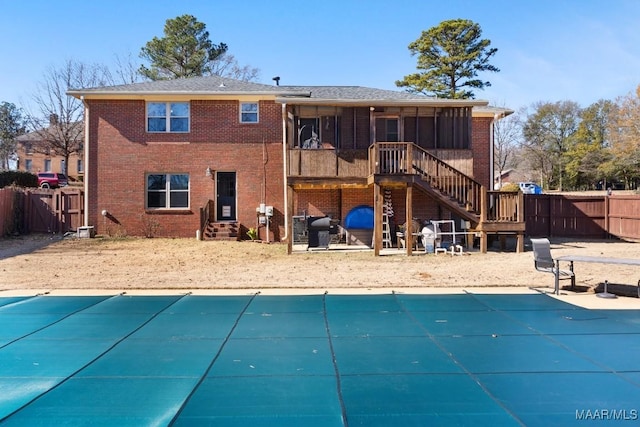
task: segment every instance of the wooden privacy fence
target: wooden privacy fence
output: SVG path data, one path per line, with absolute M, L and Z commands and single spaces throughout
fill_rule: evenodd
M 0 230 L 3 235 L 16 232 L 24 234 L 31 233 L 64 233 L 70 231 L 76 231 L 78 227 L 82 226 L 84 211 L 84 193 L 82 189 L 68 188 L 51 190 L 37 189 L 4 188 L 0 190 Z
M 3 236 L 13 232 L 15 227 L 14 200 L 16 197 L 15 192 L 9 188 L 0 189 L 0 236 Z
M 618 237 L 630 239 L 640 239 L 640 196 L 628 195 L 621 195 L 619 196 L 613 196 L 608 198 L 607 210 L 608 232 L 613 235 Z
M 525 195 L 525 201 L 524 205 L 527 237 L 538 237 L 542 236 L 555 237 L 587 238 L 600 239 L 612 237 L 640 240 L 640 195 L 588 196 L 564 195 L 544 194 L 540 195 Z

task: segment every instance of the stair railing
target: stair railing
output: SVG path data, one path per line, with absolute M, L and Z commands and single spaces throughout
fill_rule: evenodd
M 210 217 L 210 212 L 211 200 L 207 200 L 205 206 L 201 207 L 200 210 L 200 240 L 202 240 L 205 232 L 205 228 L 207 227 Z
M 412 159 L 412 166 L 414 173 L 420 174 L 423 180 L 430 186 L 444 195 L 455 201 L 469 212 L 480 214 L 483 189 L 481 184 L 425 150 L 411 143 L 413 148 Z

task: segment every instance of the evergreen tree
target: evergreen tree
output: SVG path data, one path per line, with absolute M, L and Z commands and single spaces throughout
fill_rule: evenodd
M 422 71 L 405 76 L 403 80 L 396 81 L 397 87 L 406 87 L 411 92 L 437 96 L 442 98 L 459 99 L 475 98 L 475 94 L 472 89 L 484 89 L 492 84 L 477 78 L 478 73 L 484 71 L 499 72 L 498 68 L 489 63 L 489 59 L 497 52 L 497 48 L 490 48 L 490 40 L 481 38 L 482 31 L 479 25 L 469 20 L 461 19 L 443 21 L 437 26 L 422 32 L 422 36 L 408 46 L 413 55 L 418 55 L 417 69 Z
M 25 128 L 21 110 L 17 108 L 14 104 L 7 102 L 2 102 L 0 105 L 0 170 L 9 168 L 9 162 L 16 150 L 16 137 L 24 133 Z
M 206 75 L 211 73 L 212 62 L 227 52 L 227 45 L 223 43 L 217 45 L 211 42 L 205 23 L 199 22 L 193 15 L 183 15 L 172 19 L 168 19 L 164 27 L 164 38 L 155 37 L 141 49 L 140 57 L 149 61 L 151 68 L 141 65 L 139 72 L 145 77 L 152 80 L 163 80 Z

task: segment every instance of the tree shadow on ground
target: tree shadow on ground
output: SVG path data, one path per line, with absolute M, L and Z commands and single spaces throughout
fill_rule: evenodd
M 62 240 L 63 236 L 56 234 L 31 234 L 12 237 L 0 238 L 0 260 L 9 258 L 34 252 L 58 241 Z

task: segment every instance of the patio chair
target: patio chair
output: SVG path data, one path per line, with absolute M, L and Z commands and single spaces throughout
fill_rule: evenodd
M 575 276 L 573 271 L 569 270 L 564 270 L 558 269 L 550 251 L 550 243 L 547 238 L 533 239 L 532 237 L 531 241 L 534 254 L 534 261 L 535 269 L 542 272 L 554 274 L 554 276 L 557 274 L 558 279 L 570 279 L 573 287 L 575 283 Z

